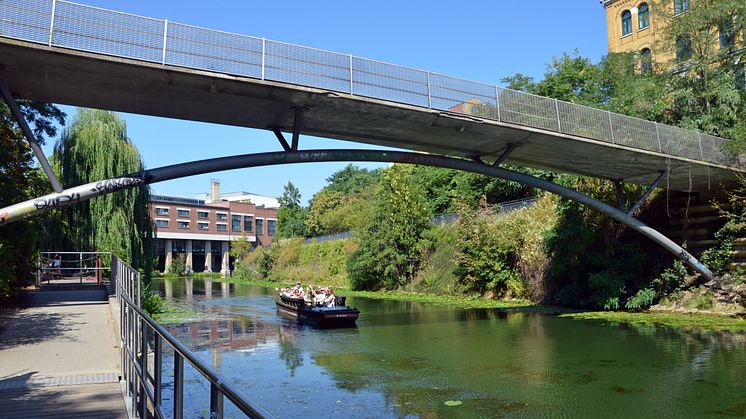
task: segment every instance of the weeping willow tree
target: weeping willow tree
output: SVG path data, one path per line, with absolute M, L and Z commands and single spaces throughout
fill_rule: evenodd
M 153 230 L 148 212 L 150 193 L 148 186 L 126 189 L 92 199 L 66 208 L 63 218 L 68 242 L 66 247 L 89 251 L 109 251 L 149 274 L 152 269 L 154 250 L 152 236 Z M 65 188 L 110 178 L 142 170 L 144 165 L 137 149 L 127 136 L 125 122 L 112 112 L 88 109 L 78 109 L 73 120 L 65 129 L 55 147 L 54 155 L 60 171 L 61 181 Z

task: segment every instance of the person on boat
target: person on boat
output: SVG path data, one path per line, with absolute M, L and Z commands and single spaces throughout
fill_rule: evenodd
M 315 300 L 317 306 L 321 306 L 325 304 L 325 291 L 320 286 L 316 292 L 316 296 Z
M 331 287 L 326 290 L 326 294 L 324 300 L 325 306 L 328 307 L 335 307 L 336 303 L 336 298 Z

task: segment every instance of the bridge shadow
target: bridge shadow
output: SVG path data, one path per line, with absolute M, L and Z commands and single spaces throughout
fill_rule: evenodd
M 83 417 L 120 418 L 126 418 L 122 396 L 116 383 L 84 385 L 60 386 L 35 386 L 28 382 L 36 372 L 32 372 L 19 376 L 0 378 L 0 404 L 4 417 Z
M 75 330 L 84 323 L 75 320 L 83 314 L 77 313 L 57 313 L 35 312 L 28 310 L 19 310 L 12 314 L 5 329 L 0 334 L 0 350 L 3 350 L 25 345 L 32 345 L 51 340 L 64 340 L 72 342 L 77 340 L 67 333 Z

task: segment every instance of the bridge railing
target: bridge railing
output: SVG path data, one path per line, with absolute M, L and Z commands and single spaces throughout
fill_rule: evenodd
M 230 33 L 103 9 L 60 0 L 7 0 L 0 3 L 0 36 L 45 44 L 51 47 L 67 48 L 141 60 L 156 63 L 287 83 L 362 96 L 537 128 L 624 146 L 713 163 L 732 165 L 737 161 L 722 150 L 725 139 L 566 102 L 507 89 L 497 86 L 353 56 L 255 37 Z
M 142 299 L 139 272 L 112 254 L 112 282 L 116 288 L 116 296 L 120 310 L 120 338 L 122 377 L 126 397 L 130 404 L 127 409 L 132 417 L 147 418 L 166 418 L 163 408 L 162 388 L 164 344 L 170 346 L 173 352 L 173 417 L 179 419 L 183 417 L 185 361 L 192 365 L 195 371 L 210 383 L 210 405 L 209 409 L 211 418 L 222 418 L 224 397 L 231 401 L 245 416 L 258 418 L 271 417 L 270 413 L 237 390 L 232 383 L 185 346 L 146 313 L 140 306 Z M 151 352 L 153 365 L 148 365 Z
M 78 284 L 94 284 L 98 285 L 108 282 L 109 278 L 109 274 L 107 273 L 110 269 L 106 264 L 110 257 L 110 252 L 77 252 L 55 251 L 43 251 L 38 254 L 36 285 L 39 286 L 46 281 L 48 285 L 53 282 L 58 283 L 71 283 L 77 279 Z

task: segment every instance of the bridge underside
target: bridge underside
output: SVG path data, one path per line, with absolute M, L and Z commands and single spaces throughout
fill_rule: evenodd
M 517 125 L 357 96 L 275 82 L 247 78 L 45 46 L 0 37 L 0 63 L 4 68 L 1 73 L 15 97 L 46 102 L 261 129 L 276 127 L 284 131 L 291 131 L 294 125 L 295 107 L 307 107 L 301 131 L 305 134 L 459 157 L 478 157 L 486 161 L 496 160 L 511 144 L 520 143 L 504 162 L 511 164 L 641 184 L 652 184 L 662 171 L 669 171 L 669 177 L 660 185 L 675 190 L 709 190 L 736 183 L 733 169 L 653 152 Z

